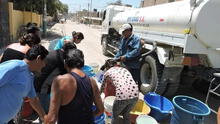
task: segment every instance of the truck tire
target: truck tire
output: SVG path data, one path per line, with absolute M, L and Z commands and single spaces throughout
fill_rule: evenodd
M 102 43 L 101 41 L 102 45 L 102 49 L 103 55 L 108 56 L 109 56 L 108 50 L 107 45 L 108 47 L 107 43 L 108 45 L 107 39 L 108 38 L 104 36 L 103 38 L 102 36 Z
M 178 81 L 178 82 L 172 83 L 167 83 L 167 87 L 163 94 L 163 96 L 168 96 L 166 97 L 171 96 L 173 96 L 177 91 L 179 87 L 179 82 L 179 80 L 175 80 L 177 81 Z
M 151 55 L 146 57 L 145 58 L 142 62 L 141 68 L 140 71 L 140 79 L 142 83 L 141 88 L 141 92 L 144 94 L 148 93 L 153 91 L 159 93 L 157 94 L 162 94 L 165 89 L 166 86 L 163 86 L 159 84 L 163 71 L 163 67 L 164 68 L 162 64 L 160 64 L 156 56 L 155 55 Z
M 163 94 L 161 95 L 165 96 L 170 97 L 168 96 L 173 96 L 177 91 L 179 87 L 180 81 L 181 71 L 182 73 L 183 67 L 179 66 L 181 67 L 168 67 L 164 68 L 162 79 L 164 84 L 166 84 L 166 88 Z

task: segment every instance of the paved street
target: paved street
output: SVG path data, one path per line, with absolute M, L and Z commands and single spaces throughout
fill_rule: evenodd
M 53 26 L 50 30 L 51 30 L 56 33 L 62 35 L 66 35 L 64 34 L 71 36 L 71 32 L 74 31 L 79 31 L 83 33 L 85 38 L 77 47 L 83 51 L 85 56 L 85 62 L 86 64 L 95 63 L 99 64 L 99 66 L 103 64 L 105 59 L 107 59 L 107 57 L 102 54 L 101 45 L 100 43 L 101 39 L 101 32 L 100 28 L 94 26 L 90 26 L 90 28 L 88 25 L 80 24 L 74 23 L 76 22 L 67 21 L 67 23 L 65 24 L 61 24 L 59 23 Z M 190 80 L 185 79 L 182 83 L 185 84 L 180 86 L 181 87 L 176 94 L 177 95 L 186 95 L 194 97 L 204 102 L 206 94 L 203 94 L 197 91 L 193 88 L 190 86 L 185 85 Z M 212 114 L 205 119 L 205 124 L 215 124 L 216 122 L 216 115 L 212 113 Z M 216 99 L 211 99 L 210 104 L 211 102 L 212 108 L 214 104 L 215 105 L 214 107 L 218 106 L 220 102 L 219 103 L 219 99 L 214 98 Z M 49 42 L 43 40 L 43 44 L 47 47 Z

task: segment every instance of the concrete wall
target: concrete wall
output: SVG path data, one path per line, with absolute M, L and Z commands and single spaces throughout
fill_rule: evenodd
M 16 10 L 13 9 L 13 3 L 9 2 L 9 20 L 10 32 L 10 36 L 11 36 L 13 40 L 17 39 L 17 32 L 19 28 L 23 25 L 26 25 L 28 22 L 37 23 L 39 27 L 42 25 L 42 15 L 40 15 L 36 13 L 24 11 Z
M 13 40 L 13 30 L 14 30 L 12 25 L 13 23 L 13 19 L 12 21 L 13 13 L 12 15 L 13 11 L 13 4 L 12 3 L 8 3 L 9 15 L 9 30 L 10 34 L 9 32 L 10 38 L 10 40 Z
M 23 19 L 24 15 L 23 17 L 23 12 L 15 10 L 13 10 L 12 16 L 13 14 L 12 18 L 13 16 L 12 21 L 12 23 L 10 23 L 10 28 L 12 25 L 12 29 L 14 30 L 10 31 L 12 34 L 13 39 L 16 39 L 17 37 L 17 32 L 21 25 L 25 24 L 24 21 L 24 17 Z

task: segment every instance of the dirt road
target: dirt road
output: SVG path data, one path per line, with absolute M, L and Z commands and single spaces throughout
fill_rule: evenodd
M 68 20 L 67 23 L 62 24 L 58 23 L 53 26 L 50 30 L 64 36 L 64 35 L 71 36 L 72 31 L 81 32 L 84 34 L 84 40 L 79 44 L 77 44 L 77 48 L 83 51 L 84 52 L 85 60 L 85 64 L 97 63 L 100 67 L 103 63 L 104 64 L 105 59 L 107 59 L 107 57 L 102 54 L 101 43 L 101 31 L 100 27 L 92 25 L 90 26 L 73 22 L 72 22 Z M 46 47 L 48 45 L 47 43 Z

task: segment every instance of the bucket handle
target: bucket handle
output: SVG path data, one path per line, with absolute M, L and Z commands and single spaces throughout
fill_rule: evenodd
M 194 124 L 205 124 L 203 123 L 204 121 L 204 117 L 200 116 L 195 116 L 194 114 L 193 119 L 194 123 L 195 122 Z

